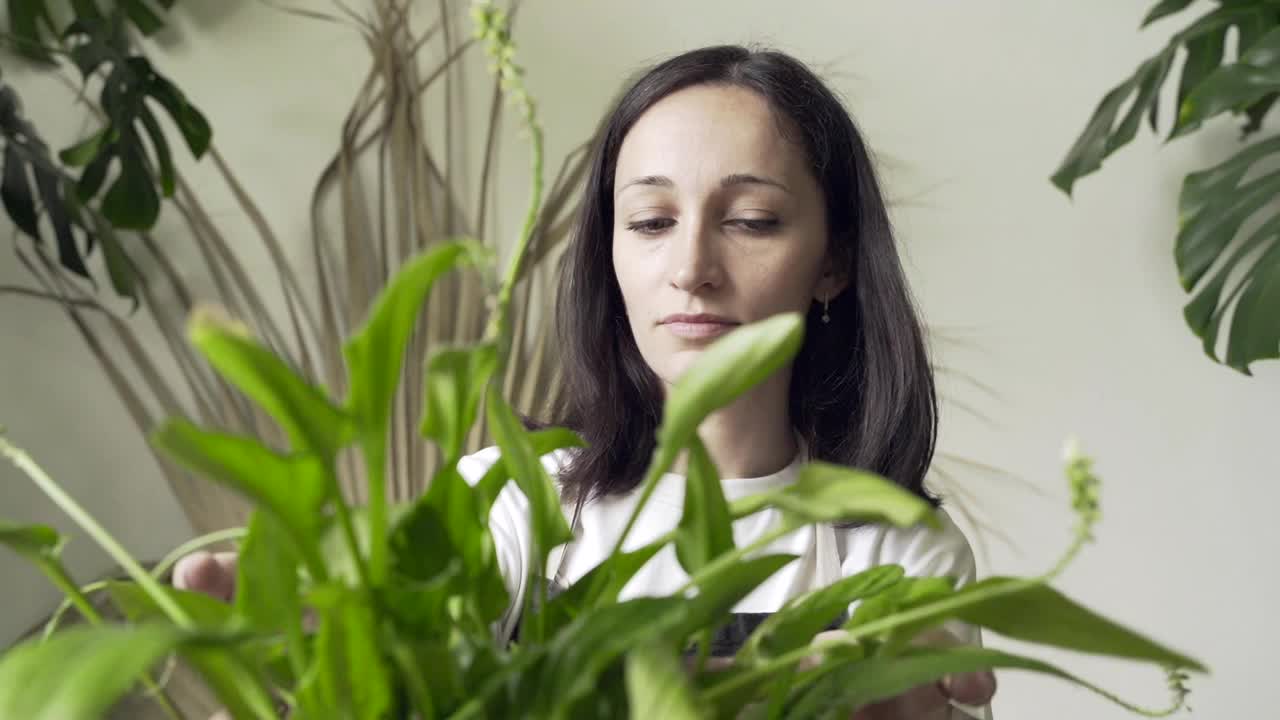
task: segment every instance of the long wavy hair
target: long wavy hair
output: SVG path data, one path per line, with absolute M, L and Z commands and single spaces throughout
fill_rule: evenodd
M 833 271 L 846 273 L 848 288 L 830 301 L 830 323 L 821 323 L 822 308 L 815 303 L 808 312 L 806 338 L 794 364 L 789 409 L 792 422 L 807 445 L 810 458 L 875 471 L 937 506 L 922 484 L 934 452 L 937 424 L 935 385 L 920 322 L 903 273 L 885 203 L 869 153 L 851 117 L 837 96 L 806 66 L 786 53 L 735 46 L 716 46 L 683 53 L 648 70 L 621 95 L 596 137 L 584 196 L 562 264 L 562 280 L 556 300 L 556 327 L 562 354 L 565 394 L 558 423 L 577 430 L 588 443 L 559 475 L 564 492 L 579 502 L 633 490 L 640 482 L 655 446 L 663 398 L 659 379 L 643 360 L 631 330 L 612 260 L 614 175 L 620 147 L 635 122 L 653 105 L 670 94 L 695 85 L 738 86 L 767 99 L 788 138 L 802 148 L 824 195 Z

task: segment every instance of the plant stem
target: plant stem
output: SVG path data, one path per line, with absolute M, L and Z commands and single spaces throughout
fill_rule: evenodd
M 421 679 L 422 668 L 416 667 L 410 653 L 402 643 L 392 641 L 391 649 L 392 655 L 399 668 L 419 717 L 424 719 L 436 717 L 435 709 L 431 699 L 430 692 Z
M 195 622 L 173 599 L 155 579 L 87 512 L 33 461 L 30 455 L 0 437 L 0 455 L 4 455 L 29 477 L 45 494 L 120 565 L 144 590 L 175 625 L 187 630 L 195 629 Z
M 643 488 L 640 496 L 609 555 L 613 556 L 621 552 L 624 542 L 637 521 L 640 513 L 649 500 L 656 489 L 658 483 L 674 461 L 677 454 L 660 445 L 655 451 L 654 457 L 642 483 Z
M 385 447 L 375 447 L 368 436 L 360 439 L 364 452 L 366 473 L 369 477 L 369 541 L 369 565 L 365 565 L 365 557 L 356 538 L 356 528 L 351 519 L 351 510 L 342 494 L 342 487 L 338 482 L 338 475 L 331 463 L 329 467 L 329 487 L 333 489 L 334 505 L 342 531 L 362 585 L 371 591 L 374 585 L 371 580 L 384 578 L 387 561 L 387 489 Z M 375 437 L 377 433 L 369 433 Z
M 243 539 L 247 534 L 247 529 L 243 527 L 235 527 L 212 532 L 189 540 L 181 544 L 167 554 L 153 567 L 151 574 L 157 578 L 161 577 L 180 560 L 188 555 L 211 545 Z
M 92 624 L 99 624 L 103 621 L 101 616 L 81 590 L 79 589 L 60 564 L 52 562 L 41 563 L 41 568 L 56 587 L 63 592 L 69 602 Z M 105 587 L 105 583 L 100 584 Z
M 385 565 L 385 542 L 378 542 L 385 539 L 387 521 L 385 490 L 383 474 L 380 469 L 374 467 L 375 463 L 371 461 L 367 464 L 370 475 L 369 524 L 370 564 L 375 570 Z M 345 539 L 362 585 L 372 594 L 371 569 L 365 563 L 354 527 L 349 507 L 343 497 L 337 483 L 336 474 L 331 471 L 332 485 L 335 489 L 336 500 L 335 506 Z M 365 457 L 371 457 L 367 443 L 365 449 Z

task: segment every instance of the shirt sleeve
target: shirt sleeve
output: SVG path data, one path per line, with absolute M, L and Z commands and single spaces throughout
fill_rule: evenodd
M 528 500 L 515 483 L 508 481 L 495 500 L 489 514 L 489 529 L 493 539 L 498 563 L 509 597 L 508 608 L 494 630 L 499 639 L 510 638 L 519 618 L 519 611 L 522 607 L 532 546 Z M 490 447 L 460 459 L 457 465 L 458 473 L 471 485 L 476 485 L 501 455 L 497 447 Z

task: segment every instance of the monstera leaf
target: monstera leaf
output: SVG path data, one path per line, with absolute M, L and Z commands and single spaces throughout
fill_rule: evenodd
M 73 0 L 70 15 L 63 6 L 41 0 L 9 0 L 9 28 L 13 46 L 29 59 L 53 61 L 50 47 L 65 51 L 86 82 L 95 75 L 103 80 L 99 103 L 103 122 L 97 131 L 53 158 L 37 127 L 24 117 L 15 90 L 0 84 L 0 134 L 4 153 L 3 192 L 4 207 L 17 228 L 39 243 L 44 241 L 43 216 L 56 241 L 58 261 L 69 272 L 89 278 L 85 259 L 100 243 L 113 289 L 137 302 L 135 271 L 115 232 L 119 230 L 150 230 L 158 219 L 161 196 L 173 195 L 177 176 L 169 142 L 155 107 L 163 108 L 196 158 L 208 149 L 212 133 L 207 121 L 174 84 L 155 70 L 148 60 L 134 52 L 127 30 L 131 24 L 147 35 L 163 26 L 159 12 L 144 0 L 119 0 L 106 12 L 93 0 Z M 167 10 L 175 0 L 157 0 L 155 4 Z M 77 179 L 67 168 L 82 168 Z
M 54 60 L 51 48 L 58 46 L 60 37 L 72 17 L 68 17 L 62 3 L 45 0 L 8 0 L 10 32 L 15 49 L 24 56 L 34 61 L 52 64 Z M 171 8 L 177 0 L 116 0 L 105 5 L 109 9 L 105 14 L 100 0 L 71 0 L 70 7 L 74 18 L 89 21 L 99 20 L 112 13 L 126 19 L 145 35 L 150 35 L 165 26 L 161 11 Z
M 37 129 L 23 115 L 19 98 L 12 88 L 0 82 L 0 138 L 3 142 L 3 171 L 0 183 L 0 198 L 15 227 L 38 243 L 45 242 L 46 232 L 41 228 L 40 217 L 46 217 L 56 245 L 59 262 L 69 271 L 84 277 L 90 277 L 83 258 L 90 253 L 96 241 L 102 247 L 111 284 L 118 294 L 136 299 L 135 273 L 110 222 L 101 215 L 84 207 L 77 196 L 74 179 L 57 163 Z
M 1182 288 L 1192 295 L 1183 315 L 1209 356 L 1247 374 L 1252 361 L 1280 357 L 1280 281 L 1280 219 L 1271 203 L 1280 191 L 1280 175 L 1249 173 L 1257 167 L 1271 167 L 1266 161 L 1280 149 L 1274 137 L 1246 148 L 1217 166 L 1187 176 L 1179 200 L 1179 231 L 1175 245 L 1175 258 Z M 1169 140 L 1189 134 L 1211 118 L 1227 113 L 1243 118 L 1242 133 L 1246 137 L 1260 130 L 1264 117 L 1280 96 L 1280 4 L 1267 0 L 1223 1 L 1172 37 L 1169 43 L 1105 96 L 1051 181 L 1069 195 L 1077 180 L 1099 169 L 1106 157 L 1133 140 L 1145 115 L 1153 131 L 1160 132 L 1158 110 L 1162 88 L 1171 83 L 1177 54 L 1186 55 L 1177 80 L 1177 114 L 1166 131 Z M 1191 0 L 1162 0 L 1148 12 L 1143 26 L 1177 13 L 1192 5 Z M 1239 58 L 1226 55 L 1227 35 L 1235 30 Z M 1236 237 L 1246 223 L 1252 230 L 1245 236 Z
M 1181 224 L 1175 251 L 1180 281 L 1187 292 L 1196 291 L 1183 314 L 1194 332 L 1202 338 L 1205 353 L 1249 375 L 1249 364 L 1255 360 L 1280 357 L 1280 251 L 1280 209 L 1275 200 L 1280 197 L 1280 171 L 1266 172 L 1255 178 L 1248 173 L 1258 165 L 1275 167 L 1275 159 L 1280 157 L 1280 137 L 1273 137 L 1247 147 L 1220 165 L 1187 176 L 1178 202 Z M 1217 350 L 1223 324 L 1228 311 L 1232 311 L 1224 356 L 1219 358 Z M 1241 226 L 1255 217 L 1262 223 L 1237 239 Z
M 193 155 L 200 158 L 209 146 L 212 131 L 206 119 L 171 81 L 157 72 L 146 58 L 130 52 L 119 15 L 97 21 L 76 20 L 65 32 L 72 44 L 71 57 L 86 81 L 98 72 L 106 72 L 99 101 L 107 123 L 89 138 L 61 152 L 60 159 L 69 166 L 84 167 L 77 188 L 80 201 L 87 203 L 99 194 L 114 163 L 120 171 L 102 199 L 102 214 L 117 228 L 144 230 L 151 228 L 158 218 L 161 192 L 168 197 L 175 191 L 176 175 L 171 152 L 162 126 L 147 101 L 154 102 L 168 113 Z M 150 142 L 154 158 L 147 157 L 146 142 Z

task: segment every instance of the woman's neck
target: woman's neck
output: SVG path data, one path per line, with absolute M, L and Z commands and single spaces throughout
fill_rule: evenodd
M 781 470 L 793 461 L 798 450 L 796 436 L 789 414 L 787 390 L 784 383 L 781 388 L 766 382 L 728 406 L 713 413 L 699 427 L 698 434 L 723 478 L 753 478 L 772 474 Z M 683 474 L 688 464 L 682 454 L 675 469 Z

